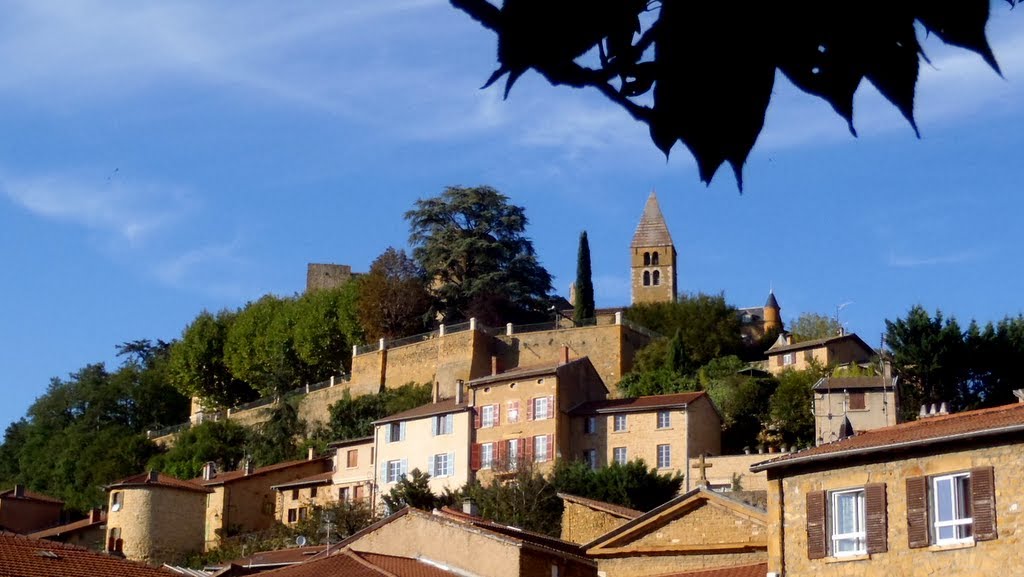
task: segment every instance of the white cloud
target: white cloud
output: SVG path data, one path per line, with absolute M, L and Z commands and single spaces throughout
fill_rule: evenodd
M 985 254 L 981 251 L 977 250 L 963 250 L 944 254 L 932 255 L 914 255 L 898 254 L 894 251 L 890 251 L 887 261 L 888 266 L 898 268 L 912 268 L 941 265 L 945 265 L 962 264 L 978 260 Z

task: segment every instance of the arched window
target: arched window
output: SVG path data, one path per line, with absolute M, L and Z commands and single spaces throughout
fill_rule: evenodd
M 654 286 L 660 285 L 660 271 L 656 270 L 653 273 L 653 285 L 656 285 Z
M 648 267 L 651 263 L 651 254 L 650 252 L 646 252 L 645 251 L 643 261 L 644 259 L 644 265 Z
M 651 281 L 650 275 L 650 271 L 644 271 L 643 274 L 643 286 L 649 286 Z
M 654 267 L 659 265 L 659 253 L 656 251 L 654 251 L 651 259 L 651 263 Z M 657 284 L 657 282 L 654 283 Z

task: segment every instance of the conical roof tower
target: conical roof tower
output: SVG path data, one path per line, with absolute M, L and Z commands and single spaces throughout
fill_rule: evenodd
M 631 243 L 631 267 L 632 303 L 655 302 L 675 302 L 677 295 L 677 255 L 670 232 L 659 205 L 656 194 L 653 190 L 648 198 Z

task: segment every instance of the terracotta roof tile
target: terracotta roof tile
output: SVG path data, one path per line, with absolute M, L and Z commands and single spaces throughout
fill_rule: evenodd
M 385 417 L 374 422 L 374 424 L 381 424 L 395 421 L 417 419 L 444 414 L 464 411 L 468 409 L 468 403 L 457 404 L 454 399 L 447 399 L 436 402 L 433 402 Z
M 140 563 L 129 561 L 79 547 L 0 532 L 0 574 L 4 577 L 167 577 L 171 574 L 160 569 Z
M 856 377 L 826 377 L 819 380 L 811 389 L 818 391 L 832 389 L 842 390 L 867 389 L 880 389 L 884 387 L 889 388 L 893 388 L 893 383 L 892 379 L 886 379 L 881 376 L 860 376 Z
M 441 510 L 435 510 L 434 514 L 451 519 L 512 538 L 518 541 L 549 549 L 582 557 L 584 556 L 584 551 L 580 545 L 538 533 L 506 525 L 499 524 L 481 517 L 467 514 L 444 506 Z
M 257 476 L 268 473 L 299 466 L 318 461 L 325 464 L 330 460 L 330 457 L 322 457 L 311 460 L 303 459 L 278 463 L 254 469 L 252 473 L 247 475 L 244 469 L 227 472 L 219 473 L 212 479 L 206 480 L 201 477 L 190 480 L 193 483 L 199 484 L 206 487 L 229 483 Z
M 594 509 L 627 519 L 633 519 L 642 515 L 643 512 L 622 506 L 601 501 L 586 498 L 564 493 L 558 493 L 559 497 L 566 501 L 579 504 Z
M 376 554 L 356 552 L 346 548 L 325 557 L 318 558 L 260 574 L 270 577 L 316 577 L 333 576 L 356 577 L 451 577 L 454 573 L 433 565 L 415 559 Z
M 511 368 L 497 374 L 480 377 L 468 381 L 469 386 L 476 386 L 509 380 L 519 379 L 556 374 L 561 367 L 570 365 L 577 362 L 590 361 L 586 356 L 572 359 L 567 364 L 560 364 L 555 362 L 551 362 L 540 364 L 527 365 Z
M 230 563 L 236 565 L 243 567 L 258 566 L 268 566 L 289 565 L 299 563 L 310 560 L 314 556 L 324 551 L 327 547 L 318 545 L 319 546 L 295 547 L 271 551 L 266 551 L 258 552 L 250 556 L 238 559 Z
M 668 246 L 674 244 L 660 208 L 655 192 L 652 191 L 646 202 L 645 207 L 631 243 L 631 248 L 662 246 Z
M 182 480 L 172 476 L 162 473 L 157 473 L 154 480 L 150 472 L 145 473 L 140 473 L 113 483 L 106 488 L 109 490 L 122 487 L 139 486 L 159 486 L 208 493 L 213 491 L 203 487 L 193 482 Z
M 816 348 L 837 342 L 849 340 L 857 343 L 864 349 L 873 353 L 875 352 L 866 342 L 854 333 L 848 333 L 846 334 L 798 342 L 790 344 L 780 345 L 776 344 L 769 348 L 765 353 L 773 355 L 779 353 L 797 350 Z
M 764 577 L 767 573 L 767 563 L 759 563 L 757 564 L 738 566 L 730 566 L 686 572 L 666 574 L 657 577 Z
M 24 491 L 22 496 L 19 497 L 15 496 L 15 489 L 13 488 L 0 493 L 0 498 L 5 499 L 10 499 L 14 498 L 19 499 L 32 500 L 51 503 L 63 504 L 63 501 L 43 494 L 28 490 Z
M 895 448 L 928 445 L 952 440 L 966 436 L 977 437 L 987 435 L 995 435 L 1007 432 L 1024 430 L 1024 402 L 1014 404 L 940 416 L 929 417 L 910 422 L 863 432 L 851 437 L 811 448 L 753 465 L 750 470 L 757 471 L 788 466 L 806 462 L 842 458 L 852 455 L 888 451 Z
M 84 519 L 35 532 L 29 534 L 30 537 L 42 539 L 74 533 L 91 527 L 105 524 L 107 520 L 107 512 L 99 512 L 99 518 L 95 521 L 91 516 Z
M 372 565 L 398 577 L 449 577 L 456 572 L 444 570 L 438 566 L 423 562 L 422 560 L 371 553 L 353 551 L 352 554 L 361 558 Z
M 600 413 L 630 412 L 672 407 L 691 403 L 707 393 L 702 391 L 693 392 L 614 399 L 587 402 L 577 406 L 569 412 L 573 415 L 580 415 Z

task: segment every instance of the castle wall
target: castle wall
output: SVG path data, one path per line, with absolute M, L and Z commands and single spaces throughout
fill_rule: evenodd
M 122 493 L 122 507 L 117 511 L 109 510 L 107 524 L 109 536 L 119 528 L 123 546 L 123 552 L 126 558 L 156 564 L 179 559 L 188 553 L 201 551 L 203 544 L 203 521 L 207 494 L 159 486 L 121 488 L 111 491 L 110 504 L 114 493 Z

